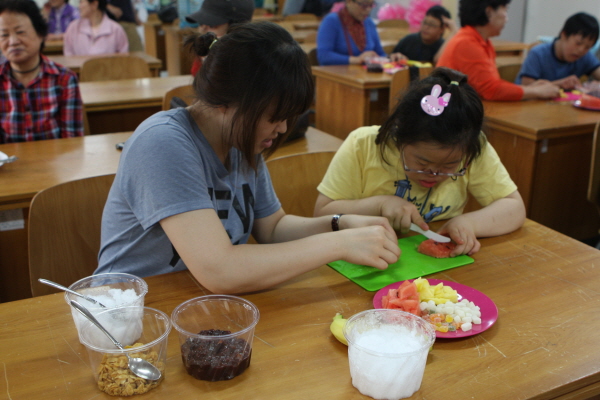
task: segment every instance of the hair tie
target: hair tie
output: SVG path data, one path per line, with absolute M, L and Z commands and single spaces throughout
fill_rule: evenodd
M 451 95 L 449 92 L 440 97 L 439 96 L 442 90 L 440 85 L 436 84 L 433 87 L 430 95 L 424 96 L 421 101 L 421 107 L 424 112 L 432 116 L 439 116 L 444 110 L 446 106 L 448 106 Z
M 211 49 L 213 45 L 217 42 L 217 41 L 216 37 L 209 46 L 209 50 Z
M 459 82 L 455 81 L 451 81 L 450 84 L 456 85 L 459 86 Z

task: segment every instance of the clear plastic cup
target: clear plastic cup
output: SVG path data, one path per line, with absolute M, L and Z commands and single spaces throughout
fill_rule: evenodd
M 80 341 L 86 347 L 88 354 L 93 377 L 100 390 L 114 396 L 127 396 L 146 393 L 160 384 L 165 375 L 168 338 L 172 325 L 168 315 L 159 310 L 147 307 L 130 306 L 106 310 L 99 313 L 95 316 L 103 326 L 124 346 L 134 346 L 130 349 L 120 350 L 92 323 L 86 319 L 81 325 Z M 162 374 L 161 378 L 156 381 L 146 380 L 135 375 L 128 369 L 128 360 L 126 354 L 145 359 L 158 368 Z
M 209 295 L 188 300 L 174 309 L 171 317 L 173 325 L 178 332 L 181 349 L 182 359 L 187 372 L 196 379 L 210 381 L 231 380 L 245 371 L 250 364 L 254 331 L 260 316 L 258 308 L 252 303 L 242 298 L 228 295 Z
M 409 397 L 419 389 L 423 378 L 428 352 L 435 339 L 435 331 L 429 323 L 421 318 L 403 311 L 386 309 L 374 309 L 361 312 L 349 318 L 343 331 L 349 345 L 348 351 L 350 370 L 353 385 L 363 394 L 376 399 L 384 399 L 395 400 Z
M 69 286 L 69 289 L 94 298 L 101 298 L 100 302 L 107 307 L 103 308 L 82 298 L 72 294 L 65 292 L 65 300 L 71 309 L 73 318 L 81 341 L 81 325 L 88 320 L 69 304 L 71 300 L 75 300 L 86 308 L 95 316 L 99 313 L 109 309 L 126 306 L 136 306 L 140 308 L 144 307 L 144 301 L 148 288 L 147 284 L 143 279 L 131 274 L 123 273 L 106 273 L 91 276 L 81 279 Z

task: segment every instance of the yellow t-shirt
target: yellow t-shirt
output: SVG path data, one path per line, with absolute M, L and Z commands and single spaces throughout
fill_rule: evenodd
M 385 163 L 381 158 L 379 146 L 374 142 L 380 126 L 371 126 L 357 129 L 351 132 L 335 155 L 318 189 L 320 193 L 334 200 L 354 200 L 380 195 L 396 195 L 414 204 L 427 222 L 451 218 L 461 214 L 467 202 L 469 192 L 484 207 L 496 200 L 503 198 L 517 190 L 515 185 L 492 146 L 486 141 L 480 156 L 469 165 L 466 175 L 453 180 L 449 178 L 432 188 L 426 188 L 410 181 L 404 171 L 401 153 L 398 149 L 387 147 L 386 152 L 386 159 L 390 164 Z

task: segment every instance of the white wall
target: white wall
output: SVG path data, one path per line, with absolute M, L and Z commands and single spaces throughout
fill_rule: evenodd
M 535 41 L 539 35 L 554 36 L 558 35 L 566 19 L 570 16 L 578 12 L 586 12 L 600 19 L 600 1 L 596 0 L 527 0 L 526 14 L 525 18 L 523 42 L 530 43 Z

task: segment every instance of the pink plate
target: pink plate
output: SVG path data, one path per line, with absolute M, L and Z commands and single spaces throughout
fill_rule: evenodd
M 443 333 L 436 330 L 436 337 L 446 339 L 459 338 L 472 336 L 480 333 L 491 327 L 496 321 L 498 317 L 498 311 L 494 302 L 486 295 L 472 288 L 455 282 L 433 279 L 427 279 L 432 287 L 442 282 L 444 286 L 448 286 L 457 291 L 459 300 L 466 299 L 473 302 L 475 305 L 480 307 L 482 324 L 473 324 L 473 328 L 469 331 L 464 331 L 460 330 L 455 332 L 451 332 Z M 373 299 L 373 304 L 374 308 L 378 309 L 382 308 L 382 297 L 388 293 L 389 289 L 395 289 L 399 287 L 402 281 L 388 285 L 377 291 Z
M 582 105 L 582 104 L 581 100 L 577 100 L 572 103 L 575 107 L 583 109 L 596 111 L 600 111 L 600 107 L 586 106 Z

